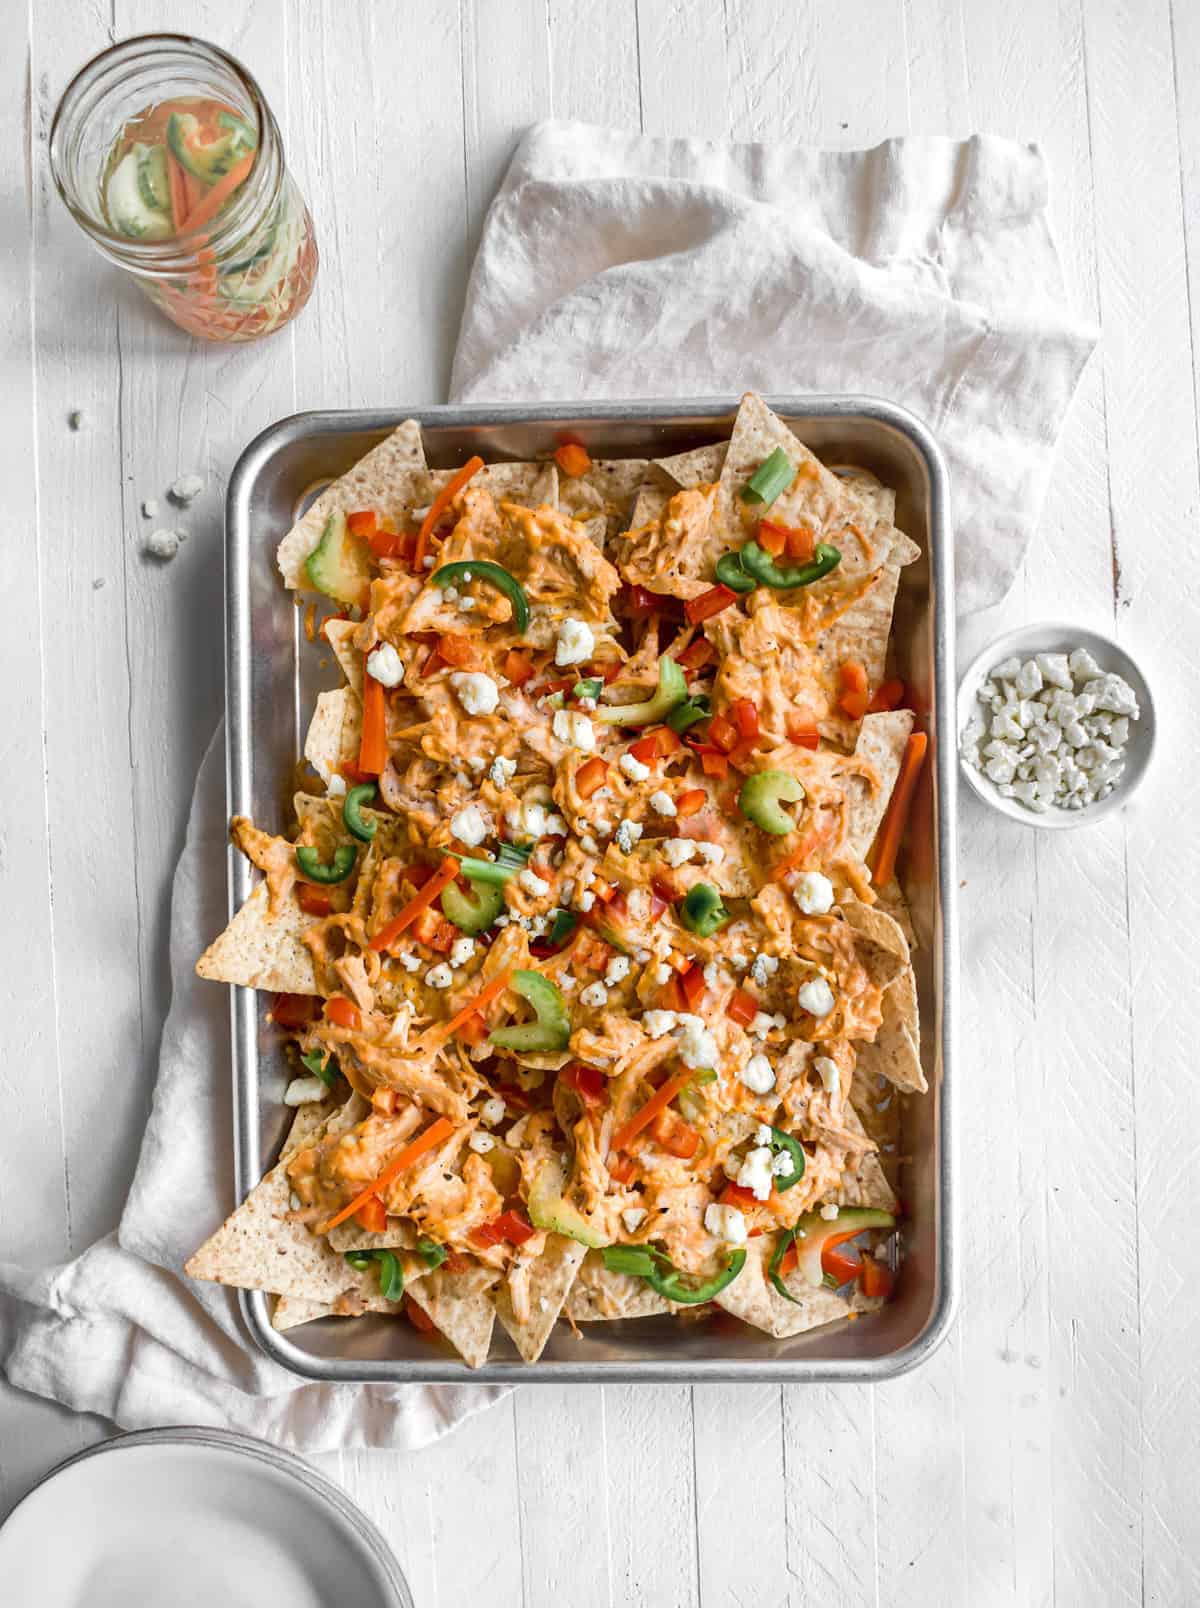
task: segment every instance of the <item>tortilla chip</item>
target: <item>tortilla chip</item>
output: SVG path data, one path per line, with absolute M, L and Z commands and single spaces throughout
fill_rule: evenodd
M 679 489 L 666 474 L 652 464 L 647 468 L 631 509 L 628 529 L 636 530 L 659 519 L 671 498 Z
M 842 1123 L 847 1132 L 860 1135 L 863 1147 L 856 1166 L 846 1166 L 832 1199 L 840 1206 L 868 1207 L 893 1212 L 897 1205 L 897 1199 L 876 1154 L 868 1147 L 873 1141 L 851 1100 L 842 1111 Z
M 232 1286 L 300 1296 L 313 1301 L 334 1302 L 362 1279 L 324 1240 L 288 1216 L 291 1189 L 284 1162 L 277 1164 L 217 1231 L 189 1259 L 183 1269 L 188 1276 Z
M 711 484 L 718 481 L 728 452 L 728 443 L 719 442 L 669 457 L 653 460 L 656 466 L 671 477 L 681 489 L 687 489 L 698 485 Z
M 876 1158 L 890 1187 L 895 1191 L 901 1168 L 900 1142 L 902 1105 L 901 1094 L 885 1080 L 881 1085 L 876 1073 L 868 1073 L 856 1064 L 851 1085 L 850 1102 L 864 1130 L 878 1149 Z
M 895 491 L 881 482 L 872 472 L 860 466 L 827 464 L 827 468 L 847 486 L 881 518 L 894 522 L 896 499 Z
M 836 669 L 849 660 L 860 661 L 866 670 L 870 689 L 874 694 L 886 678 L 886 665 L 895 601 L 901 575 L 901 566 L 893 561 L 884 566 L 876 583 L 826 631 L 819 636 L 815 645 L 817 654 L 828 667 Z
M 488 1359 L 496 1309 L 490 1291 L 497 1278 L 495 1270 L 482 1264 L 478 1264 L 461 1273 L 449 1273 L 443 1268 L 430 1273 L 410 1292 L 412 1299 L 459 1352 L 465 1362 L 472 1368 L 482 1366 Z
M 864 862 L 890 801 L 914 718 L 911 711 L 898 710 L 863 717 L 854 754 L 856 758 L 864 760 L 874 769 L 879 781 L 878 791 L 871 788 L 864 781 L 849 780 L 847 787 L 847 851 L 857 859 Z
M 417 1242 L 417 1232 L 410 1221 L 398 1217 L 389 1217 L 387 1228 L 381 1232 L 371 1232 L 361 1228 L 351 1219 L 331 1229 L 328 1235 L 329 1243 L 340 1253 L 361 1250 L 396 1248 L 413 1249 Z
M 227 927 L 199 959 L 196 966 L 197 975 L 205 979 L 278 992 L 311 995 L 318 993 L 311 955 L 302 938 L 315 920 L 290 899 L 275 917 L 269 914 L 266 882 L 258 884 Z
M 643 1279 L 608 1270 L 599 1252 L 591 1252 L 585 1258 L 567 1297 L 564 1310 L 571 1320 L 578 1323 L 609 1321 L 657 1315 L 670 1312 L 675 1309 Z
M 626 529 L 648 465 L 647 459 L 628 458 L 612 460 L 594 460 L 587 474 L 581 477 L 560 476 L 558 483 L 559 506 L 574 518 L 589 523 L 597 516 L 602 520 L 600 539 L 597 543 L 603 550 L 607 539 Z
M 909 965 L 909 951 L 903 932 L 893 918 L 876 906 L 864 904 L 856 900 L 846 900 L 841 905 L 843 917 L 859 937 L 855 950 L 873 984 L 886 990 Z
M 907 966 L 885 990 L 882 1005 L 883 1019 L 874 1041 L 857 1045 L 857 1067 L 865 1077 L 882 1076 L 897 1087 L 909 1091 L 923 1093 L 928 1087 L 921 1064 L 920 1051 L 919 1010 L 915 977 L 911 966 Z
M 272 1327 L 281 1332 L 311 1321 L 335 1314 L 330 1304 L 287 1295 L 281 1295 L 276 1298 L 271 1319 Z
M 280 1161 L 286 1162 L 299 1151 L 314 1143 L 326 1130 L 327 1124 L 335 1109 L 332 1104 L 332 1092 L 325 1100 L 308 1102 L 296 1108 L 294 1118 L 280 1153 Z M 355 1094 L 353 1100 L 360 1100 Z M 366 1102 L 361 1102 L 365 1109 Z
M 417 475 L 424 475 L 426 464 L 419 423 L 409 419 L 363 457 L 347 473 L 327 486 L 285 537 L 277 550 L 277 564 L 286 585 L 293 590 L 307 586 L 306 560 L 316 546 L 331 513 L 364 508 L 387 508 L 417 484 Z
M 508 1280 L 502 1281 L 495 1294 L 495 1309 L 501 1325 L 513 1340 L 523 1360 L 528 1363 L 535 1362 L 541 1354 L 558 1319 L 586 1252 L 585 1246 L 565 1236 L 550 1234 L 547 1238 L 545 1251 L 534 1263 L 529 1273 L 530 1318 L 522 1324 L 515 1315 Z
M 753 392 L 743 396 L 720 479 L 713 524 L 716 552 L 742 543 L 751 531 L 743 516 L 741 491 L 755 471 L 776 448 L 781 448 L 799 472 L 771 506 L 770 518 L 780 524 L 813 529 L 820 539 L 836 537 L 843 556 L 837 572 L 838 584 L 852 582 L 892 560 L 903 565 L 920 555 L 918 548 L 827 468 Z M 843 533 L 853 528 L 861 533 L 862 541 L 846 540 Z
M 860 1306 L 861 1298 L 851 1301 L 825 1287 L 812 1287 L 796 1269 L 783 1281 L 797 1302 L 788 1301 L 777 1292 L 767 1279 L 767 1268 L 774 1245 L 774 1237 L 765 1235 L 747 1242 L 747 1261 L 737 1277 L 715 1298 L 718 1305 L 736 1317 L 778 1339 L 789 1338 L 841 1318 Z
M 305 740 L 304 756 L 327 783 L 330 775 L 346 764 L 353 764 L 359 753 L 362 729 L 362 700 L 348 687 L 319 693 Z
M 358 629 L 358 623 L 352 620 L 331 619 L 324 625 L 324 633 L 350 688 L 361 698 L 363 690 L 364 656 L 353 644 L 353 638 Z

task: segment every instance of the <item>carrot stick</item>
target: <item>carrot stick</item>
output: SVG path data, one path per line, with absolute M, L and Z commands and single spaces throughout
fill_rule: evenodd
M 459 861 L 447 856 L 436 871 L 397 916 L 380 929 L 370 941 L 370 948 L 377 952 L 385 951 L 417 918 L 459 874 Z
M 468 1020 L 485 1009 L 507 987 L 512 975 L 512 969 L 508 969 L 495 977 L 471 1000 L 446 1022 L 429 1028 L 419 1039 L 419 1048 L 423 1050 L 435 1048 L 449 1039 Z
M 364 671 L 362 730 L 357 767 L 364 774 L 378 776 L 387 765 L 386 712 L 385 688 L 383 684 Z
M 441 516 L 459 492 L 484 465 L 482 458 L 476 455 L 471 457 L 468 461 L 436 495 L 421 525 L 413 554 L 413 572 L 419 574 L 423 573 L 426 548 Z
M 909 737 L 886 815 L 877 837 L 872 862 L 873 881 L 877 888 L 887 885 L 893 878 L 899 844 L 904 832 L 915 787 L 928 748 L 928 736 L 917 731 Z
M 373 1196 L 380 1195 L 395 1179 L 404 1170 L 453 1132 L 453 1125 L 446 1117 L 438 1117 L 417 1139 L 402 1148 L 385 1166 L 373 1182 L 317 1230 L 324 1234 L 357 1213 Z
M 690 1071 L 679 1074 L 665 1082 L 619 1130 L 612 1138 L 611 1147 L 614 1151 L 626 1148 L 632 1139 L 653 1121 L 656 1116 L 667 1107 L 674 1098 L 690 1081 L 693 1075 Z
M 187 218 L 187 226 L 189 233 L 202 228 L 213 220 L 226 202 L 250 173 L 254 160 L 253 152 L 233 166 L 208 192 Z
M 177 236 L 185 229 L 188 211 L 188 193 L 184 171 L 173 154 L 167 149 L 167 166 L 170 200 L 174 232 Z

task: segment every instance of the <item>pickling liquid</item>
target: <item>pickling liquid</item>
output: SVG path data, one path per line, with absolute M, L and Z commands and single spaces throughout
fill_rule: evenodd
M 319 258 L 310 216 L 289 174 L 284 173 L 279 192 L 230 244 L 218 234 L 229 210 L 254 182 L 258 143 L 255 129 L 231 106 L 214 99 L 181 97 L 155 104 L 126 122 L 108 152 L 101 184 L 104 213 L 110 228 L 130 239 L 149 242 L 179 240 L 195 247 L 195 269 L 167 280 L 140 276 L 143 287 L 177 325 L 200 338 L 222 341 L 249 341 L 281 328 L 301 311 L 313 289 Z

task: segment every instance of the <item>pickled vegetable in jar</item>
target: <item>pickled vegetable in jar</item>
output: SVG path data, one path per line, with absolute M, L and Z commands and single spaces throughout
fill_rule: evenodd
M 255 339 L 283 327 L 300 311 L 311 293 L 319 260 L 311 219 L 284 162 L 278 128 L 253 78 L 230 57 L 199 41 L 166 35 L 126 41 L 87 64 L 63 96 L 51 134 L 51 163 L 64 200 L 97 248 L 129 273 L 176 324 L 203 339 L 241 341 Z

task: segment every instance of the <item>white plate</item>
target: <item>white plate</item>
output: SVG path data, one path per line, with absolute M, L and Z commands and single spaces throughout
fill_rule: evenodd
M 378 1532 L 341 1492 L 299 1459 L 251 1438 L 215 1430 L 182 1428 L 134 1434 L 103 1443 L 60 1465 L 23 1499 L 0 1530 L 0 1601 L 43 1608 L 118 1608 L 163 1603 L 175 1608 L 329 1608 L 413 1608 L 404 1578 Z
M 961 771 L 976 794 L 991 807 L 1026 826 L 1055 830 L 1090 825 L 1124 806 L 1145 778 L 1155 743 L 1155 712 L 1149 686 L 1138 664 L 1116 641 L 1100 633 L 1061 622 L 1050 622 L 1019 628 L 999 638 L 974 660 L 960 681 L 957 699 L 957 730 Z M 1139 719 L 1131 721 L 1124 773 L 1108 797 L 1078 810 L 1052 808 L 1044 814 L 1030 810 L 1016 800 L 1004 797 L 987 777 L 966 761 L 963 752 L 963 738 L 977 707 L 977 691 L 994 667 L 1012 656 L 1023 660 L 1039 652 L 1069 652 L 1081 647 L 1089 651 L 1104 671 L 1121 675 L 1135 691 L 1140 709 Z

